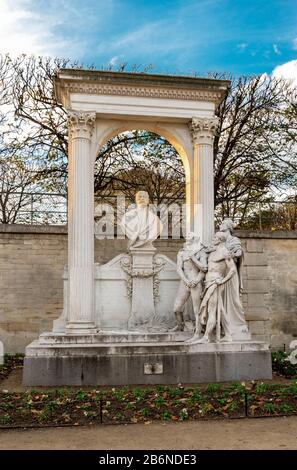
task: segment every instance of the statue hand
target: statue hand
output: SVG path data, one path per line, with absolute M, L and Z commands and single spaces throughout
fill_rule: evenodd
M 196 286 L 196 282 L 192 280 L 193 281 L 189 281 L 188 286 L 190 288 L 192 288 Z
M 223 279 L 220 279 L 216 280 L 216 283 L 218 286 L 223 284 Z

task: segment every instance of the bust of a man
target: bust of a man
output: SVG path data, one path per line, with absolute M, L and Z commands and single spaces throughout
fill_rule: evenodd
M 129 248 L 151 247 L 152 242 L 158 237 L 162 229 L 162 225 L 159 218 L 149 207 L 149 194 L 145 191 L 138 191 L 135 196 L 136 208 L 127 211 L 121 221 L 121 227 L 124 233 L 129 239 Z

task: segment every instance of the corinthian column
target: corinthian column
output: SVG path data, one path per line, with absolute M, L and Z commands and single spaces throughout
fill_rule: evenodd
M 86 112 L 75 112 L 71 111 L 68 116 L 69 136 L 69 158 L 68 181 L 68 264 L 69 268 L 68 293 L 68 317 L 66 327 L 67 333 L 80 334 L 86 334 L 94 332 L 95 328 L 94 319 L 94 230 L 93 225 L 94 203 L 93 164 L 91 156 L 91 139 L 96 117 L 96 113 Z
M 192 228 L 194 232 L 200 235 L 202 242 L 206 244 L 210 243 L 214 233 L 214 184 L 213 161 L 213 142 L 218 123 L 218 118 L 200 118 L 194 117 L 190 123 L 189 127 L 191 132 L 194 149 L 194 162 L 192 183 L 193 185 L 193 196 L 192 198 L 194 209 L 192 216 L 193 221 Z

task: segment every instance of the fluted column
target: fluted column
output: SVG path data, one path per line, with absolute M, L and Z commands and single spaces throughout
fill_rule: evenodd
M 193 186 L 192 197 L 193 210 L 192 217 L 192 228 L 194 232 L 200 235 L 202 242 L 206 244 L 210 243 L 214 233 L 214 183 L 213 160 L 213 142 L 218 122 L 218 118 L 200 118 L 194 117 L 190 123 L 190 128 L 194 149 L 194 158 L 192 182 Z
M 93 162 L 91 156 L 91 138 L 96 118 L 96 114 L 92 112 L 75 112 L 71 111 L 68 118 L 69 134 L 69 156 L 68 179 L 68 260 L 69 271 L 68 292 L 68 320 L 66 326 L 67 334 L 86 334 L 94 332 L 95 328 L 94 319 L 94 230 L 93 225 L 94 203 Z

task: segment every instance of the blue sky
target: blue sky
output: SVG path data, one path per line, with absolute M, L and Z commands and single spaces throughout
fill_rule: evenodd
M 124 62 L 131 64 L 153 64 L 155 72 L 190 73 L 194 71 L 202 75 L 210 71 L 229 72 L 236 75 L 242 74 L 271 73 L 278 65 L 288 74 L 297 76 L 297 0 L 116 0 L 0 0 L 0 52 L 29 53 L 69 57 L 88 63 L 93 63 L 98 67 L 110 64 L 115 66 Z

